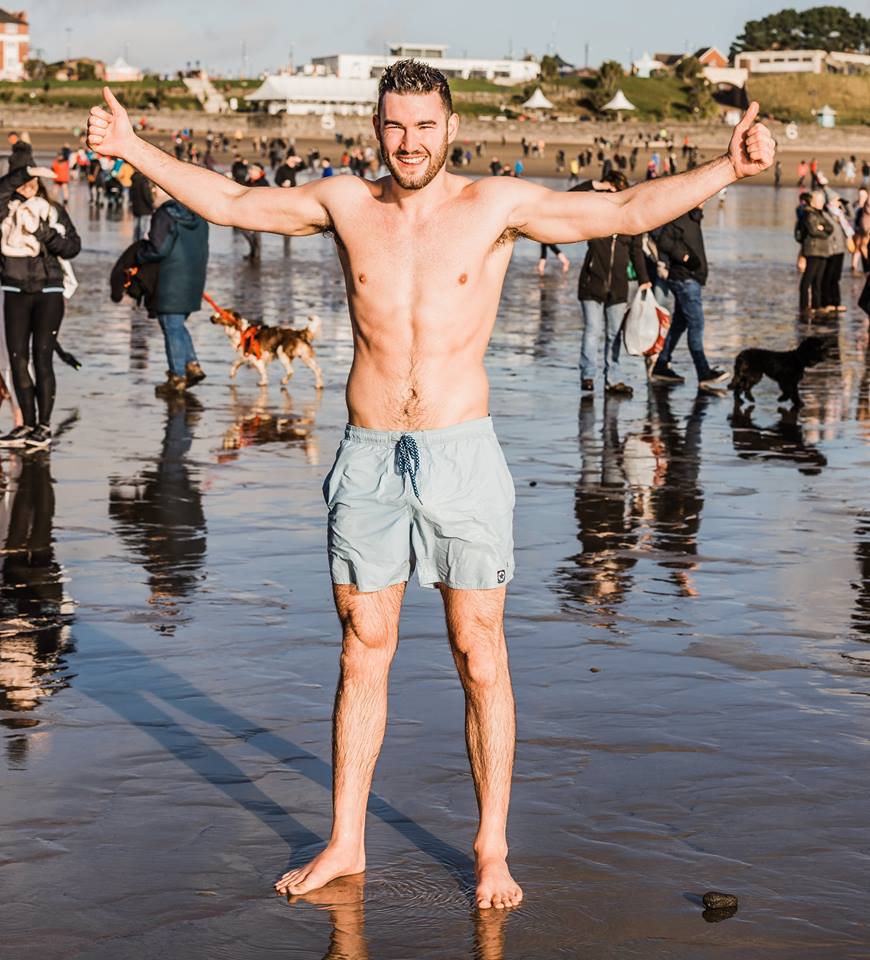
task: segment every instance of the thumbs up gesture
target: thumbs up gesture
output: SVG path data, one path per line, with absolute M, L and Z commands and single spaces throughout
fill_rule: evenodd
M 732 164 L 737 179 L 753 176 L 768 168 L 774 162 L 775 146 L 771 132 L 762 124 L 756 122 L 759 106 L 758 102 L 752 101 L 742 118 L 734 128 L 728 151 L 728 157 Z
M 100 155 L 125 158 L 128 151 L 137 138 L 134 132 L 127 113 L 108 87 L 103 87 L 103 96 L 108 109 L 98 106 L 91 109 L 88 117 L 87 130 L 87 143 L 90 148 Z

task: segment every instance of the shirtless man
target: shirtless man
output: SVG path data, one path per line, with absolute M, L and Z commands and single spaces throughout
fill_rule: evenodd
M 96 106 L 89 115 L 88 144 L 99 153 L 123 158 L 174 197 L 213 223 L 294 236 L 333 232 L 346 283 L 355 348 L 346 394 L 349 424 L 323 491 L 329 507 L 329 551 L 335 603 L 344 634 L 333 722 L 333 828 L 327 847 L 307 865 L 287 873 L 275 884 L 279 893 L 302 894 L 365 868 L 364 829 L 368 795 L 386 724 L 388 675 L 398 641 L 399 615 L 407 580 L 416 566 L 421 584 L 441 589 L 450 645 L 465 692 L 467 745 L 480 816 L 474 847 L 479 908 L 517 906 L 523 893 L 508 871 L 506 827 L 515 743 L 514 706 L 503 627 L 504 592 L 513 572 L 512 533 L 513 486 L 488 416 L 488 383 L 483 363 L 514 241 L 519 235 L 543 243 L 565 243 L 614 234 L 638 234 L 670 221 L 734 181 L 763 171 L 775 155 L 771 134 L 754 122 L 759 107 L 754 102 L 734 130 L 727 153 L 696 170 L 613 193 L 559 193 L 515 178 L 471 179 L 446 172 L 445 159 L 459 128 L 446 79 L 438 70 L 410 60 L 388 67 L 381 80 L 374 126 L 390 175 L 373 183 L 348 175 L 317 180 L 292 190 L 248 188 L 200 167 L 181 163 L 135 136 L 125 111 L 107 88 L 104 94 L 109 111 Z

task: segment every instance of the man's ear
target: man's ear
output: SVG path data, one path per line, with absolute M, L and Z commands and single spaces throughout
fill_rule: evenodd
M 452 143 L 455 139 L 458 133 L 459 127 L 459 118 L 458 114 L 454 112 L 448 117 L 447 126 L 447 139 L 448 143 Z

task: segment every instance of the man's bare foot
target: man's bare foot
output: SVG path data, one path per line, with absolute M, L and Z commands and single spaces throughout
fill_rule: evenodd
M 339 877 L 362 873 L 365 869 L 365 856 L 362 850 L 350 852 L 346 848 L 335 846 L 330 844 L 317 856 L 307 864 L 284 874 L 274 885 L 277 893 L 287 895 L 301 895 L 321 887 Z
M 478 857 L 476 867 L 477 882 L 476 895 L 476 903 L 479 909 L 502 909 L 516 907 L 523 899 L 522 891 L 509 872 L 506 860 L 500 857 L 485 858 Z

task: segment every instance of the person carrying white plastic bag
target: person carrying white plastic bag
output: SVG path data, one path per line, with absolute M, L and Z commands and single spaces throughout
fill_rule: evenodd
M 651 289 L 643 288 L 638 290 L 625 316 L 622 329 L 623 344 L 627 353 L 633 356 L 653 357 L 661 351 L 670 325 L 670 314 L 668 310 L 657 303 Z
M 580 362 L 582 393 L 593 393 L 601 339 L 603 333 L 605 394 L 629 397 L 633 395 L 633 388 L 624 382 L 620 359 L 622 343 L 620 332 L 629 291 L 629 267 L 633 268 L 634 274 L 642 289 L 649 289 L 651 285 L 648 277 L 640 236 L 616 235 L 589 240 L 578 284 L 578 293 L 584 320 Z M 572 189 L 614 192 L 629 186 L 625 177 L 620 171 L 612 171 L 604 181 L 588 181 Z

